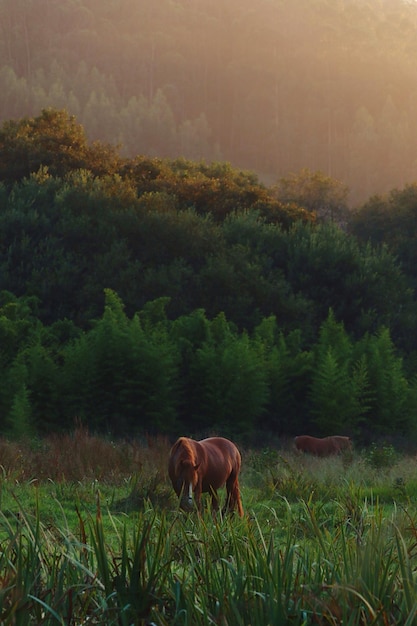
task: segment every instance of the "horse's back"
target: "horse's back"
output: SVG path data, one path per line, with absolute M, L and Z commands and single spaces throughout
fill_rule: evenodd
M 239 450 L 235 444 L 228 439 L 221 437 L 210 437 L 199 441 L 190 439 L 186 437 L 180 437 L 171 448 L 168 465 L 170 473 L 173 472 L 175 467 L 180 459 L 188 458 L 192 460 L 195 464 L 213 471 L 213 467 L 219 470 L 229 469 L 229 473 L 232 471 L 238 475 L 241 465 L 241 455 Z
M 233 442 L 228 439 L 221 437 L 209 437 L 198 442 L 207 449 L 218 450 L 224 454 L 230 454 L 235 455 L 240 457 L 240 453 L 237 447 Z
M 340 436 L 336 435 L 331 438 L 334 440 L 335 444 L 338 448 L 340 450 L 352 449 L 352 441 L 350 437 L 346 436 Z
M 322 438 L 319 438 L 307 435 L 302 435 L 294 438 L 295 445 L 298 450 L 318 456 L 330 456 L 338 453 L 344 450 L 352 448 L 352 443 L 350 437 L 335 435 Z
M 210 437 L 198 442 L 204 450 L 208 458 L 208 463 L 215 466 L 219 465 L 230 466 L 235 472 L 239 473 L 241 465 L 241 455 L 239 450 L 233 442 L 223 437 Z

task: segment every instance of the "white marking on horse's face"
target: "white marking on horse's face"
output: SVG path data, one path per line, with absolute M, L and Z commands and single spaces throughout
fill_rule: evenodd
M 193 487 L 192 483 L 187 484 L 189 485 L 184 485 L 181 497 L 181 503 L 182 507 L 188 510 L 192 508 L 193 506 Z

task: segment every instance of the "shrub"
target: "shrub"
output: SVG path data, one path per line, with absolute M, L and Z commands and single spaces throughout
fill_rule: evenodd
M 374 469 L 385 469 L 387 470 L 393 467 L 398 461 L 397 453 L 391 444 L 386 444 L 380 445 L 373 443 L 367 452 L 365 458 L 366 464 Z

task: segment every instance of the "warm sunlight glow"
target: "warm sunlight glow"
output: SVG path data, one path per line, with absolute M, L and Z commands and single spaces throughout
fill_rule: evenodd
M 415 0 L 346 0 L 339 2 L 328 0 L 244 0 L 100 0 L 19 2 L 3 0 L 0 7 L 0 120 L 38 113 L 45 107 L 65 108 L 85 126 L 89 138 L 121 145 L 124 155 L 181 156 L 192 159 L 223 160 L 258 173 L 269 184 L 286 174 L 308 168 L 339 179 L 350 187 L 352 203 L 363 200 L 371 195 L 414 180 L 417 175 L 417 79 L 415 69 L 417 54 L 417 15 Z

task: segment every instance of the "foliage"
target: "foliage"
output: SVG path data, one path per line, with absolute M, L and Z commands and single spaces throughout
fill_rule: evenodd
M 1 136 L 6 151 L 18 150 L 21 142 L 31 161 L 24 172 L 13 174 L 14 160 L 4 159 L 4 181 L 0 190 L 0 297 L 0 373 L 5 383 L 0 390 L 1 433 L 28 434 L 68 429 L 77 417 L 99 432 L 123 434 L 221 431 L 248 439 L 269 431 L 290 435 L 301 432 L 345 430 L 368 442 L 395 433 L 416 437 L 415 296 L 408 277 L 387 247 L 374 248 L 357 240 L 334 223 L 316 223 L 297 211 L 281 214 L 272 193 L 251 173 L 234 169 L 230 164 L 141 157 L 129 159 L 99 152 L 97 146 L 88 144 L 82 127 L 65 111 L 44 110 L 40 116 L 5 123 Z M 412 207 L 413 193 L 402 199 L 407 207 Z
M 0 395 L 5 417 L 0 432 L 18 435 L 68 430 L 77 418 L 96 431 L 120 436 L 136 434 L 171 434 L 183 430 L 193 433 L 214 432 L 240 437 L 242 441 L 260 440 L 268 431 L 288 436 L 310 431 L 324 435 L 339 432 L 354 435 L 364 442 L 389 435 L 415 437 L 416 379 L 408 375 L 386 329 L 355 342 L 331 312 L 321 326 L 318 340 L 309 347 L 303 343 L 300 331 L 283 332 L 274 317 L 265 318 L 251 333 L 240 330 L 221 313 L 211 320 L 202 309 L 172 320 L 168 318 L 169 298 L 162 298 L 149 302 L 130 318 L 126 313 L 123 301 L 113 290 L 106 290 L 103 315 L 85 332 L 75 332 L 72 324 L 45 327 L 35 318 L 35 332 L 30 333 L 3 364 L 3 377 L 6 382 Z M 13 324 L 9 319 L 8 326 L 12 332 Z M 14 320 L 20 329 L 21 319 Z
M 417 285 L 415 244 L 416 230 L 417 186 L 414 182 L 401 189 L 394 189 L 385 195 L 373 196 L 353 213 L 349 225 L 349 232 L 356 236 L 360 241 L 369 241 L 376 245 L 385 245 L 389 251 L 398 258 L 413 290 L 415 292 Z
M 295 330 L 286 336 L 280 331 L 275 317 L 269 317 L 261 322 L 255 329 L 254 336 L 263 355 L 269 390 L 269 396 L 267 406 L 263 418 L 265 429 L 283 435 L 292 432 L 300 431 L 306 428 L 306 413 L 308 409 L 307 388 L 311 377 L 313 366 L 313 355 L 311 351 L 303 349 L 300 332 Z
M 76 415 L 88 416 L 89 426 L 102 432 L 107 430 L 119 434 L 145 431 L 154 433 L 173 430 L 175 421 L 176 358 L 166 333 L 161 332 L 159 324 L 148 326 L 145 333 L 138 316 L 129 321 L 123 310 L 123 304 L 114 292 L 107 290 L 104 314 L 88 335 L 69 347 L 68 369 L 64 364 L 63 380 L 71 396 L 71 405 Z M 81 359 L 83 393 L 74 398 L 80 376 L 80 372 L 74 359 Z
M 361 337 L 366 331 L 374 332 L 382 325 L 393 329 L 394 335 L 402 338 L 405 326 L 405 314 L 410 314 L 412 298 L 406 280 L 396 259 L 384 249 L 361 246 L 354 238 L 347 236 L 341 229 L 327 223 L 320 228 L 295 224 L 289 242 L 287 273 L 294 292 L 302 292 L 304 297 L 316 302 L 315 313 L 322 319 L 327 316 L 329 308 L 333 309 L 336 319 L 343 322 L 349 332 Z M 397 296 L 403 302 L 402 306 L 393 306 Z M 387 298 L 389 292 L 391 297 Z
M 347 214 L 347 203 L 348 189 L 346 185 L 325 175 L 321 172 L 312 172 L 306 168 L 297 174 L 291 174 L 287 177 L 280 178 L 275 188 L 277 196 L 282 202 L 293 202 L 316 214 L 320 219 L 341 222 L 345 221 Z
M 393 446 L 389 444 L 377 444 L 373 443 L 366 453 L 365 460 L 368 465 L 373 468 L 379 470 L 384 470 L 392 468 L 398 461 L 398 456 Z
M 211 338 L 196 351 L 194 362 L 190 367 L 191 383 L 195 393 L 198 397 L 195 415 L 197 422 L 228 434 L 239 432 L 243 438 L 252 433 L 258 419 L 262 415 L 268 394 L 268 390 L 261 357 L 257 352 L 256 346 L 245 333 L 239 337 L 233 336 L 223 315 L 213 320 L 210 326 Z
M 401 357 L 395 351 L 388 329 L 383 329 L 372 337 L 366 336 L 362 342 L 369 380 L 373 395 L 367 415 L 367 427 L 369 431 L 374 430 L 375 434 L 383 435 L 389 432 L 403 432 L 411 427 L 414 419 L 415 393 L 415 383 L 411 378 L 410 382 L 404 375 Z
M 372 390 L 369 384 L 367 368 L 362 353 L 359 362 L 355 361 L 353 346 L 342 325 L 336 322 L 332 310 L 328 318 L 322 326 L 316 349 L 316 358 L 310 392 L 315 426 L 319 434 L 324 435 L 330 432 L 358 432 L 361 422 L 366 421 Z
M 98 147 L 89 147 L 83 127 L 70 115 L 64 110 L 44 109 L 37 118 L 23 118 L 17 121 L 11 120 L 4 123 L 0 131 L 0 180 L 10 183 L 20 180 L 39 170 L 41 166 L 46 167 L 52 175 L 61 176 L 72 169 L 90 169 L 96 173 L 110 173 L 113 164 L 108 154 L 102 163 L 97 162 L 97 155 Z
M 13 398 L 8 417 L 8 430 L 13 438 L 19 439 L 32 436 L 35 434 L 35 430 L 31 423 L 31 415 L 32 411 L 26 387 L 22 385 Z

